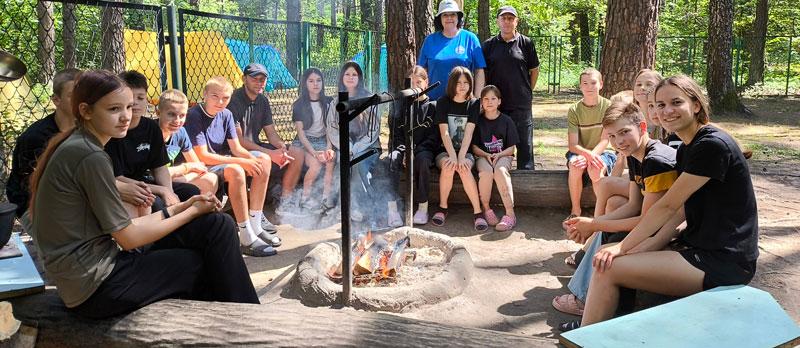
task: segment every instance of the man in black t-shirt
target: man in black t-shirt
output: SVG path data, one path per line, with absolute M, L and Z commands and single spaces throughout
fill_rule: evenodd
M 499 9 L 497 17 L 497 23 L 500 30 L 499 34 L 485 41 L 482 46 L 487 65 L 486 85 L 496 85 L 503 96 L 503 101 L 499 108 L 501 112 L 510 116 L 516 125 L 520 142 L 517 146 L 517 169 L 533 169 L 534 165 L 532 149 L 533 124 L 532 119 L 532 92 L 535 88 L 539 72 L 539 61 L 534 44 L 531 39 L 517 32 L 518 18 L 516 10 L 511 6 L 504 6 Z
M 272 110 L 270 103 L 263 91 L 268 78 L 268 72 L 262 64 L 256 63 L 251 63 L 243 70 L 243 86 L 232 93 L 230 102 L 227 107 L 233 115 L 236 124 L 239 141 L 244 148 L 249 151 L 259 151 L 268 155 L 274 164 L 282 168 L 292 159 L 287 156 L 287 147 L 277 132 L 274 124 Z M 269 143 L 265 143 L 260 140 L 260 134 L 263 129 Z M 277 172 L 273 169 L 272 174 Z
M 32 124 L 17 138 L 12 156 L 12 169 L 6 187 L 6 194 L 10 202 L 17 205 L 16 215 L 20 220 L 24 231 L 30 231 L 30 220 L 27 213 L 30 195 L 29 186 L 29 179 L 35 168 L 37 159 L 45 149 L 49 140 L 58 133 L 69 130 L 75 126 L 75 119 L 72 113 L 71 97 L 75 79 L 82 72 L 77 69 L 66 69 L 56 73 L 53 79 L 53 94 L 50 99 L 55 107 L 55 112 Z

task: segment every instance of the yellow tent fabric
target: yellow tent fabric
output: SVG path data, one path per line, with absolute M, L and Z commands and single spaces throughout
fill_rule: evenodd
M 187 95 L 190 101 L 199 101 L 202 97 L 202 90 L 207 80 L 216 76 L 224 76 L 235 86 L 242 85 L 242 73 L 224 40 L 222 33 L 215 31 L 184 32 L 186 76 L 184 83 L 187 87 Z M 148 77 L 148 97 L 154 102 L 160 94 L 160 73 L 158 59 L 157 35 L 153 32 L 126 29 L 124 34 L 125 38 L 126 62 L 128 69 L 139 71 Z M 167 70 L 168 83 L 170 87 L 174 86 L 170 73 Z M 168 50 L 165 51 L 168 68 L 170 65 L 171 58 Z

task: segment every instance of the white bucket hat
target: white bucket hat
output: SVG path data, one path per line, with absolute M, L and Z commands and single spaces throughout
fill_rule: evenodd
M 457 2 L 453 0 L 443 0 L 439 3 L 438 10 L 436 17 L 437 17 L 444 13 L 451 12 L 453 12 L 459 14 L 463 17 L 463 13 L 460 9 Z

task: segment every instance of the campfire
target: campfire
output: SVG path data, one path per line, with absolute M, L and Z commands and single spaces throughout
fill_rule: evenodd
M 380 284 L 395 283 L 401 268 L 406 262 L 413 261 L 416 257 L 416 251 L 405 250 L 410 246 L 410 237 L 407 235 L 391 243 L 380 235 L 374 236 L 369 232 L 356 240 L 351 247 L 351 261 L 354 286 L 362 286 L 375 283 Z M 329 278 L 338 283 L 342 280 L 342 262 L 329 271 Z

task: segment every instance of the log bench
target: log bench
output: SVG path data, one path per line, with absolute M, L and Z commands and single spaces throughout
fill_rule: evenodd
M 161 301 L 124 316 L 103 320 L 83 319 L 67 311 L 54 289 L 48 289 L 45 293 L 13 299 L 14 316 L 27 325 L 38 327 L 37 347 L 136 346 L 183 346 L 188 345 L 221 346 L 241 345 L 256 346 L 369 346 L 448 347 L 452 346 L 485 347 L 549 347 L 555 345 L 555 340 L 517 335 L 484 329 L 457 327 L 381 313 L 342 309 L 304 307 L 293 303 L 280 302 L 262 305 L 176 300 Z
M 511 170 L 511 176 L 515 202 L 515 206 L 530 207 L 565 208 L 569 209 L 571 205 L 569 195 L 567 170 Z M 451 203 L 470 204 L 460 180 L 456 175 L 449 201 Z M 596 199 L 589 180 L 585 180 L 581 203 L 583 207 L 593 207 Z M 434 170 L 431 176 L 430 201 L 438 203 L 439 198 L 438 171 Z M 502 203 L 495 184 L 493 191 L 491 203 Z M 404 177 L 400 186 L 401 192 L 405 192 L 407 185 Z

